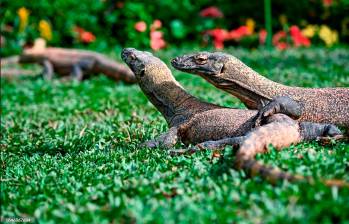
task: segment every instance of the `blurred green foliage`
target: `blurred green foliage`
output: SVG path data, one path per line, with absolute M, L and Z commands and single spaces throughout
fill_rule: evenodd
M 248 17 L 254 19 L 258 30 L 264 27 L 263 1 L 246 1 L 202 0 L 198 1 L 192 0 L 175 1 L 165 0 L 124 1 L 120 0 L 87 0 L 83 1 L 67 0 L 56 0 L 52 1 L 42 0 L 29 1 L 17 0 L 2 0 L 0 9 L 1 23 L 1 32 L 5 40 L 2 47 L 2 55 L 20 52 L 23 46 L 32 42 L 35 38 L 39 37 L 38 24 L 40 20 L 47 20 L 52 28 L 53 38 L 49 41 L 50 45 L 70 47 L 83 45 L 76 37 L 74 27 L 79 26 L 97 36 L 97 41 L 89 44 L 103 51 L 114 45 L 123 46 L 131 46 L 145 48 L 149 48 L 149 28 L 153 21 L 159 19 L 163 25 L 161 30 L 168 45 L 189 44 L 203 44 L 202 34 L 205 30 L 217 28 L 233 29 L 243 24 Z M 326 24 L 340 33 L 342 41 L 348 41 L 348 30 L 349 18 L 347 13 L 349 9 L 349 0 L 332 0 L 330 6 L 324 6 L 323 0 L 301 0 L 297 1 L 272 0 L 272 7 L 273 27 L 274 31 L 282 29 L 279 19 L 280 15 L 285 15 L 290 25 L 294 24 L 304 26 L 308 24 Z M 224 13 L 224 18 L 204 18 L 199 16 L 200 10 L 210 6 L 216 6 Z M 28 20 L 28 25 L 23 32 L 19 32 L 19 18 L 16 11 L 22 7 L 28 9 L 30 13 Z M 134 26 L 137 21 L 144 21 L 148 27 L 147 31 L 142 33 L 135 30 Z

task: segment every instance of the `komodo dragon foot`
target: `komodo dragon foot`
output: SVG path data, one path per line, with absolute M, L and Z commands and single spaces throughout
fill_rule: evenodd
M 297 102 L 291 98 L 287 96 L 278 96 L 273 99 L 263 107 L 259 109 L 259 111 L 256 117 L 255 126 L 255 127 L 259 127 L 262 123 L 264 123 L 266 118 L 278 113 L 280 113 L 285 114 L 294 119 L 298 119 L 301 116 L 302 112 L 302 106 Z
M 173 146 L 177 143 L 178 139 L 178 134 L 177 136 L 178 128 L 176 127 L 171 127 L 168 132 L 162 134 L 158 137 L 152 140 L 147 141 L 141 144 L 140 143 L 140 147 L 144 147 L 153 148 L 160 147 L 169 148 Z
M 237 137 L 225 138 L 220 140 L 214 141 L 206 141 L 198 144 L 187 149 L 175 149 L 169 150 L 169 154 L 173 156 L 176 156 L 186 154 L 191 154 L 195 153 L 199 151 L 208 150 L 215 150 L 213 151 L 219 150 L 223 150 L 225 146 L 233 146 L 233 147 L 241 145 L 243 141 L 244 141 L 246 137 L 244 136 L 239 136 L 241 137 Z

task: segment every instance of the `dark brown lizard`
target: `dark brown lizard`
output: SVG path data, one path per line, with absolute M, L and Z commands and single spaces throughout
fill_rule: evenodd
M 256 109 L 260 110 L 259 118 L 267 117 L 272 114 L 277 112 L 281 112 L 296 118 L 300 117 L 300 121 L 306 121 L 335 124 L 349 128 L 349 88 L 306 88 L 286 86 L 272 81 L 260 75 L 249 67 L 233 56 L 225 53 L 215 52 L 217 53 L 201 52 L 198 53 L 177 57 L 170 62 L 176 69 L 194 74 L 200 75 L 215 86 L 230 93 L 238 98 L 250 109 Z M 294 108 L 295 103 L 289 106 L 290 98 L 298 103 L 301 108 Z
M 187 93 L 179 83 L 175 80 L 167 66 L 159 59 L 155 57 L 150 53 L 141 51 L 131 48 L 127 48 L 122 51 L 122 58 L 128 65 L 135 74 L 139 85 L 142 90 L 155 107 L 159 110 L 166 120 L 169 126 L 169 131 L 154 140 L 147 141 L 143 146 L 154 147 L 163 146 L 168 148 L 174 146 L 179 140 L 186 144 L 193 144 L 202 143 L 189 150 L 202 148 L 216 148 L 226 144 L 248 146 L 250 137 L 246 136 L 253 128 L 257 111 L 253 110 L 249 110 L 226 108 L 216 105 L 204 102 Z M 286 147 L 293 143 L 297 143 L 304 140 L 312 140 L 318 137 L 327 136 L 341 136 L 341 132 L 334 125 L 320 124 L 306 122 L 300 123 L 282 114 L 276 114 L 269 118 L 267 126 L 263 126 L 249 133 L 253 136 L 260 131 L 267 130 L 271 136 L 278 136 L 273 138 L 271 143 L 277 147 L 281 146 Z M 238 166 L 246 170 L 251 169 L 258 173 L 264 173 L 268 179 L 289 179 L 293 175 L 288 175 L 283 172 L 275 173 L 273 168 L 268 168 L 262 165 L 258 167 L 248 161 L 255 159 L 249 156 L 248 160 L 241 156 L 242 160 L 238 160 Z M 277 133 L 282 124 L 291 133 L 295 132 L 295 136 L 285 136 L 279 137 Z M 255 151 L 251 150 L 250 154 L 254 155 L 260 151 L 260 147 Z M 268 142 L 268 141 L 261 143 L 263 150 Z M 171 153 L 178 154 L 178 150 L 173 150 Z M 245 160 L 251 165 L 245 165 Z M 261 136 L 263 140 L 265 135 L 256 135 Z M 273 172 L 264 172 L 269 169 Z
M 91 51 L 75 49 L 55 48 L 50 47 L 46 48 L 37 48 L 25 49 L 21 55 L 2 60 L 2 67 L 6 62 L 6 61 L 22 63 L 36 63 L 41 65 L 44 67 L 43 76 L 50 80 L 55 72 L 56 73 L 63 76 L 70 75 L 74 78 L 80 81 L 85 77 L 89 75 L 101 73 L 115 80 L 121 80 L 127 83 L 135 83 L 136 80 L 131 70 L 126 66 L 108 58 L 102 54 Z

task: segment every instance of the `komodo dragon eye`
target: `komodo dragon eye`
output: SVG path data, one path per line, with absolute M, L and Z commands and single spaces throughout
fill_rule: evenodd
M 206 64 L 207 62 L 207 58 L 208 60 L 207 55 L 198 55 L 194 57 L 196 63 L 200 65 Z
M 128 59 L 133 60 L 137 59 L 136 58 L 136 55 L 132 53 L 131 52 L 128 56 Z
M 140 72 L 139 76 L 142 77 L 145 75 L 145 69 L 142 69 Z

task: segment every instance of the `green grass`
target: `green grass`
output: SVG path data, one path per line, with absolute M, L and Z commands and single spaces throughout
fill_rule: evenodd
M 283 183 L 274 187 L 258 177 L 250 179 L 243 173 L 233 169 L 234 151 L 227 147 L 222 158 L 211 161 L 211 152 L 204 152 L 189 156 L 171 157 L 162 149 L 142 149 L 136 145 L 167 130 L 165 121 L 145 97 L 137 85 L 129 86 L 100 77 L 80 83 L 59 81 L 58 79 L 48 82 L 39 78 L 25 77 L 17 79 L 1 80 L 1 216 L 6 217 L 34 217 L 38 222 L 113 223 L 146 222 L 169 223 L 271 223 L 349 223 L 349 190 L 325 187 L 321 184 L 312 185 Z M 290 50 L 285 52 L 256 50 L 227 49 L 259 72 L 276 81 L 291 85 L 313 87 L 336 86 L 349 86 L 349 51 L 346 47 L 331 50 L 319 49 Z M 291 172 L 320 178 L 337 178 L 349 181 L 349 143 L 340 143 L 324 147 L 315 142 L 310 142 L 291 147 L 280 152 L 273 152 L 257 157 L 265 162 Z M 216 89 L 200 78 L 174 71 L 176 77 L 189 92 L 205 100 L 226 106 L 244 108 L 242 104 L 228 94 Z M 157 54 L 168 63 L 171 57 L 194 51 L 181 49 L 165 51 Z

